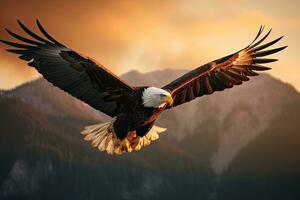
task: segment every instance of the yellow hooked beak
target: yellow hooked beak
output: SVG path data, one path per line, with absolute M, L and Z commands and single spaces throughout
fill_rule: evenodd
M 172 106 L 174 102 L 174 101 L 172 97 L 173 96 L 166 96 L 165 99 L 166 97 L 165 102 L 170 106 Z

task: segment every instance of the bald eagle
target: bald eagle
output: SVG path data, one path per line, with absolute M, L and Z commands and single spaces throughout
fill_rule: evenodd
M 203 65 L 187 73 L 161 88 L 149 86 L 134 87 L 129 85 L 114 74 L 107 68 L 88 57 L 84 56 L 60 43 L 47 33 L 38 20 L 36 22 L 38 28 L 42 35 L 38 35 L 27 28 L 23 23 L 18 20 L 18 23 L 23 31 L 27 34 L 27 38 L 6 29 L 9 35 L 23 43 L 17 43 L 0 39 L 0 41 L 14 48 L 7 49 L 7 51 L 20 55 L 19 58 L 28 62 L 28 65 L 35 68 L 46 79 L 55 86 L 61 89 L 91 106 L 95 109 L 100 111 L 113 118 L 110 122 L 87 126 L 82 132 L 84 139 L 90 142 L 92 146 L 97 148 L 101 151 L 105 151 L 109 154 L 120 154 L 140 150 L 142 146 L 148 146 L 150 142 L 158 139 L 160 133 L 165 131 L 166 129 L 154 125 L 156 120 L 163 111 L 173 108 L 196 98 L 239 85 L 243 82 L 249 80 L 248 76 L 254 76 L 259 75 L 254 71 L 262 71 L 271 69 L 261 64 L 277 61 L 278 60 L 263 57 L 281 51 L 288 46 L 266 50 L 264 50 L 279 41 L 282 37 L 267 43 L 262 44 L 269 35 L 272 29 L 262 36 L 264 26 L 261 26 L 254 40 L 246 47 L 234 53 Z

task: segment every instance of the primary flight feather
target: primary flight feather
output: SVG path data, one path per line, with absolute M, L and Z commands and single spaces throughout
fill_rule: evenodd
M 152 86 L 134 87 L 129 85 L 102 65 L 93 60 L 74 51 L 57 41 L 47 33 L 37 19 L 37 25 L 43 37 L 40 36 L 28 29 L 23 23 L 18 20 L 19 25 L 27 35 L 26 37 L 17 34 L 7 29 L 9 35 L 23 43 L 17 43 L 0 39 L 0 41 L 12 47 L 6 51 L 21 55 L 18 57 L 28 62 L 28 65 L 34 67 L 46 79 L 54 85 L 102 112 L 113 118 L 110 122 L 87 126 L 82 132 L 84 139 L 91 142 L 92 146 L 97 148 L 101 151 L 105 151 L 110 154 L 121 154 L 125 152 L 138 151 L 143 146 L 147 146 L 153 141 L 158 139 L 160 133 L 165 131 L 166 129 L 154 125 L 157 118 L 164 110 L 169 109 L 192 100 L 201 96 L 211 94 L 216 91 L 221 91 L 227 88 L 242 84 L 243 81 L 248 81 L 250 76 L 254 76 L 259 75 L 254 71 L 262 71 L 271 69 L 263 65 L 278 60 L 264 57 L 280 51 L 288 46 L 264 50 L 279 41 L 282 37 L 267 43 L 262 44 L 272 31 L 270 30 L 262 37 L 264 27 L 260 27 L 259 32 L 251 44 L 237 52 L 219 59 L 213 61 L 199 67 L 189 72 L 161 88 L 151 87 Z

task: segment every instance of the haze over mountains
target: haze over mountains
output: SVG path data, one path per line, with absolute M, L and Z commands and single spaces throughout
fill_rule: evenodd
M 265 74 L 237 87 L 200 98 L 189 103 L 164 113 L 157 123 L 169 130 L 161 136 L 160 140 L 143 149 L 139 152 L 121 156 L 109 156 L 90 148 L 79 133 L 83 126 L 111 119 L 49 84 L 42 79 L 27 83 L 13 90 L 0 92 L 0 123 L 1 127 L 0 144 L 1 165 L 0 172 L 0 197 L 4 199 L 24 198 L 35 199 L 71 198 L 76 199 L 132 199 L 137 198 L 144 199 L 179 198 L 200 199 L 279 199 L 298 199 L 300 178 L 300 136 L 300 95 L 293 87 Z M 148 85 L 161 86 L 181 75 L 186 71 L 169 69 L 142 74 L 136 71 L 131 71 L 121 76 L 132 85 Z

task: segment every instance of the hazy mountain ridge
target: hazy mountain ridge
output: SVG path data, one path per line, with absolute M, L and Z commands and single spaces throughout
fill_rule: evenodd
M 286 106 L 285 110 L 278 115 L 273 121 L 272 125 L 266 129 L 254 140 L 249 143 L 246 148 L 243 148 L 235 158 L 226 171 L 222 173 L 219 184 L 218 191 L 218 196 L 224 197 L 220 199 L 243 199 L 247 200 L 258 199 L 258 197 L 261 199 L 291 199 L 296 200 L 300 198 L 299 188 L 300 182 L 300 147 L 300 123 L 299 125 L 300 109 L 299 100 L 295 99 L 295 101 Z
M 0 151 L 2 159 L 0 177 L 0 196 L 10 198 L 20 194 L 27 198 L 33 193 L 32 199 L 40 199 L 42 194 L 52 198 L 62 198 L 61 193 L 71 194 L 68 198 L 80 199 L 85 198 L 95 199 L 99 198 L 114 199 L 158 199 L 163 198 L 217 199 L 218 193 L 232 198 L 232 193 L 222 193 L 223 189 L 230 183 L 236 183 L 230 187 L 231 191 L 239 190 L 240 183 L 231 181 L 235 171 L 241 166 L 247 175 L 247 168 L 243 167 L 240 154 L 245 154 L 241 158 L 255 155 L 251 159 L 254 164 L 258 155 L 251 150 L 254 143 L 267 140 L 260 137 L 273 139 L 272 128 L 282 119 L 282 128 L 294 127 L 285 134 L 291 135 L 290 142 L 297 138 L 295 131 L 299 127 L 296 120 L 288 122 L 289 114 L 293 115 L 293 119 L 300 117 L 296 108 L 300 107 L 300 95 L 294 88 L 265 74 L 252 81 L 240 86 L 202 98 L 164 113 L 158 123 L 164 127 L 168 127 L 168 132 L 163 134 L 160 140 L 139 152 L 119 157 L 110 156 L 90 148 L 79 133 L 82 126 L 92 123 L 109 120 L 109 118 L 93 110 L 93 109 L 52 86 L 44 80 L 37 80 L 18 87 L 14 90 L 3 92 L 0 96 L 0 124 L 2 128 Z M 132 84 L 139 85 L 152 85 L 161 86 L 183 74 L 185 70 L 173 70 L 169 69 L 143 74 L 133 70 L 121 77 Z M 216 173 L 221 175 L 221 181 L 216 182 L 212 170 Z M 62 180 L 60 185 L 65 191 L 52 189 L 57 188 L 58 179 Z M 106 195 L 96 193 L 101 185 L 102 190 L 108 191 Z M 289 151 L 285 151 L 277 160 L 280 162 Z M 18 173 L 24 174 L 20 180 L 15 178 Z M 266 164 L 262 169 L 266 171 L 270 167 Z M 264 150 L 264 145 L 260 145 L 260 152 Z M 118 193 L 114 192 L 111 188 L 118 188 Z M 251 152 L 249 156 L 242 152 Z M 294 169 L 298 170 L 298 165 L 294 165 Z M 29 187 L 24 186 L 30 182 Z M 280 169 L 285 167 L 281 164 Z M 259 169 L 253 172 L 258 173 Z M 229 166 L 228 170 L 224 171 Z
M 47 114 L 54 115 L 58 115 L 68 117 L 72 117 L 81 116 L 81 118 L 91 119 L 96 120 L 101 120 L 100 117 L 99 112 L 93 109 L 70 95 L 59 89 L 55 87 L 44 79 L 38 79 L 33 81 L 32 81 L 19 86 L 12 90 L 6 91 L 4 92 L 3 96 L 10 97 L 15 97 L 21 100 L 29 103 L 33 106 Z
M 280 114 L 285 105 L 294 99 L 300 99 L 298 92 L 291 86 L 273 78 L 265 73 L 260 76 L 252 78 L 255 80 L 222 92 L 217 92 L 209 96 L 205 96 L 166 112 L 165 112 L 157 122 L 168 129 L 166 136 L 180 140 L 187 134 L 201 134 L 201 130 L 207 125 L 207 119 L 211 119 L 210 123 L 216 127 L 209 127 L 215 130 L 218 136 L 217 147 L 211 159 L 211 163 L 216 173 L 221 173 L 240 150 L 267 128 L 275 117 Z M 5 92 L 3 96 L 15 97 L 32 105 L 42 112 L 61 117 L 75 119 L 91 121 L 105 121 L 110 120 L 108 117 L 96 111 L 87 105 L 81 102 L 62 91 L 54 87 L 43 79 L 40 79 L 20 86 L 13 90 Z M 180 76 L 187 71 L 181 70 L 166 69 L 143 74 L 135 70 L 127 73 L 122 76 L 124 80 L 133 85 L 152 85 L 160 87 L 166 84 Z

